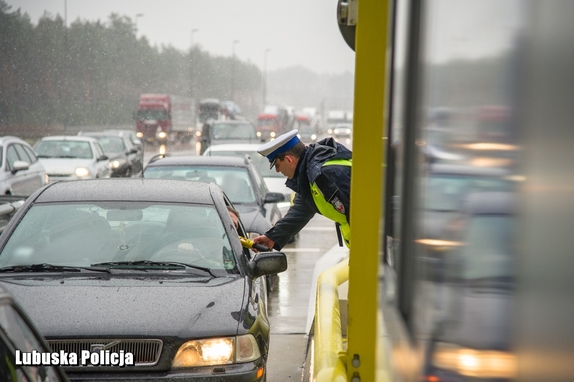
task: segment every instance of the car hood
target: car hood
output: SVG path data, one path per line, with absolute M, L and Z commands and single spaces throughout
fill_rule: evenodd
M 137 278 L 101 277 L 79 277 L 22 279 L 18 280 L 4 278 L 0 281 L 0 285 L 7 289 L 22 306 L 43 335 L 48 338 L 98 336 L 171 337 L 189 338 L 236 335 L 242 306 L 245 280 L 240 277 L 218 278 L 209 279 L 204 277 L 160 278 L 152 278 L 147 274 L 137 273 Z
M 93 166 L 94 160 L 92 159 L 81 159 L 59 158 L 41 158 L 40 161 L 48 174 L 73 174 L 77 167 L 85 167 L 89 168 Z
M 271 223 L 260 213 L 259 207 L 255 206 L 236 204 L 235 207 L 240 213 L 240 218 L 247 232 L 252 232 L 262 234 L 271 228 Z

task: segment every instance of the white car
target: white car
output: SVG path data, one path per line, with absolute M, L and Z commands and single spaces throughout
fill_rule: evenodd
M 26 142 L 19 138 L 11 136 L 0 137 L 0 194 L 5 195 L 29 196 L 38 189 L 48 183 L 45 169 L 38 159 L 31 146 Z
M 111 174 L 111 170 L 109 158 L 105 154 L 100 144 L 95 138 L 82 136 L 53 136 L 40 139 L 34 146 L 34 150 L 40 161 L 44 166 L 49 177 L 50 182 L 57 180 L 68 180 L 101 178 L 109 178 Z
M 281 211 L 281 215 L 284 216 L 289 207 L 294 196 L 294 192 L 285 185 L 286 177 L 272 169 L 269 168 L 269 162 L 267 158 L 259 154 L 257 150 L 262 144 L 222 144 L 210 146 L 203 155 L 208 156 L 226 156 L 243 157 L 248 154 L 251 159 L 262 175 L 269 191 L 283 193 L 285 196 L 285 202 L 278 203 L 278 207 Z

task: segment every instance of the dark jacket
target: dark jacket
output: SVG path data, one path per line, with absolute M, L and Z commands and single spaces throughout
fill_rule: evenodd
M 276 243 L 274 248 L 279 250 L 308 223 L 315 213 L 319 213 L 312 196 L 309 183 L 315 182 L 327 201 L 334 203 L 337 199 L 342 201 L 348 223 L 350 214 L 350 189 L 351 167 L 339 165 L 322 166 L 326 161 L 336 159 L 351 159 L 353 153 L 344 146 L 338 143 L 332 138 L 327 138 L 309 145 L 299 159 L 296 171 L 293 179 L 288 179 L 285 185 L 297 193 L 293 204 L 286 215 L 275 224 L 265 235 Z

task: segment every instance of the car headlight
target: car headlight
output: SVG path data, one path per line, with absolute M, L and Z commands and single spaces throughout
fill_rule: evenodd
M 332 134 L 333 132 L 333 130 L 332 129 L 328 129 L 328 134 Z
M 143 133 L 141 132 L 137 132 L 136 135 L 138 138 L 142 138 L 143 137 Z
M 201 131 L 196 131 L 196 136 L 199 137 L 202 135 Z
M 261 357 L 261 353 L 254 337 L 250 334 L 246 334 L 238 337 L 227 337 L 188 341 L 179 348 L 172 363 L 172 368 L 220 365 L 245 362 L 253 361 Z
M 162 131 L 158 133 L 158 137 L 161 138 L 162 138 L 162 139 L 167 137 L 167 134 L 164 132 Z
M 316 134 L 312 134 L 311 137 L 312 140 L 315 140 L 317 138 Z
M 436 367 L 452 371 L 465 376 L 481 378 L 491 378 L 514 379 L 516 376 L 516 356 L 508 352 L 488 350 L 477 350 L 468 348 L 464 348 L 453 344 L 445 343 L 437 343 L 432 360 L 432 364 Z
M 270 135 L 270 136 L 274 138 L 276 135 L 276 133 L 275 132 L 271 132 Z
M 340 130 L 339 129 L 335 129 L 333 130 L 334 134 L 339 134 L 340 132 Z
M 261 137 L 262 133 L 261 135 L 261 132 L 258 131 L 256 134 L 257 137 Z
M 122 160 L 113 160 L 109 163 L 109 167 L 113 169 L 116 169 L 121 167 L 126 164 L 126 161 Z
M 87 177 L 91 175 L 91 173 L 89 169 L 84 167 L 77 167 L 75 171 L 75 175 L 80 178 Z

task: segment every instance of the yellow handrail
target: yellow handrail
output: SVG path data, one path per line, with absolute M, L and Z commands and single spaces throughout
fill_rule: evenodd
M 314 326 L 314 373 L 316 382 L 347 382 L 346 363 L 346 354 L 343 349 L 343 343 L 338 290 L 338 286 L 348 280 L 349 276 L 348 258 L 332 267 L 322 272 L 319 276 L 317 281 L 316 302 L 316 312 Z

